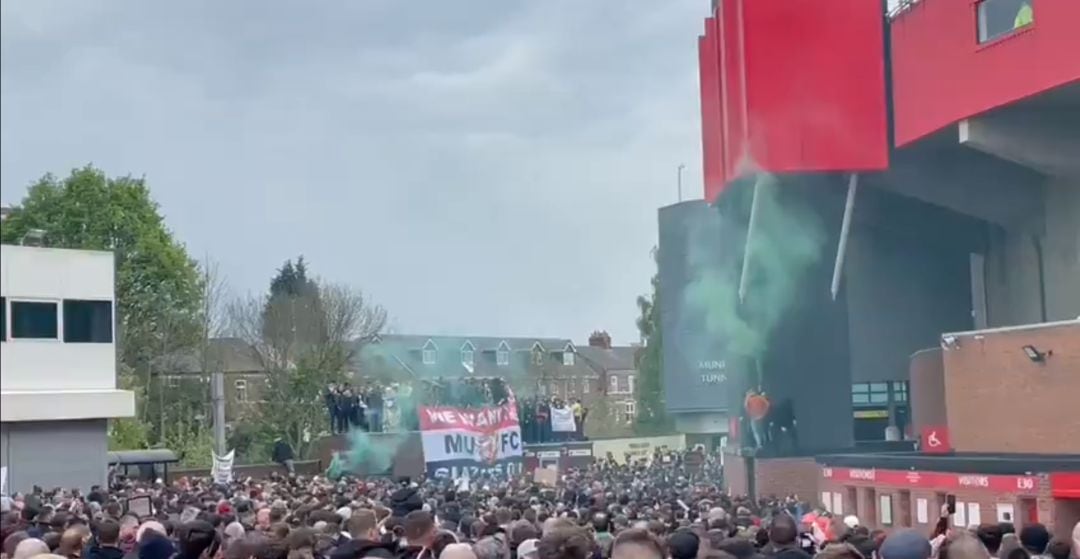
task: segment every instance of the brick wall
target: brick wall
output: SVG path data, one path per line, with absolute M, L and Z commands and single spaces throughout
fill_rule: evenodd
M 284 474 L 288 471 L 280 464 L 272 463 L 270 464 L 260 464 L 234 465 L 233 473 L 235 479 L 242 479 L 248 477 L 259 479 L 268 477 L 272 473 Z M 167 481 L 171 482 L 183 477 L 209 477 L 211 468 L 169 468 Z M 294 463 L 294 469 L 297 474 L 309 476 L 314 475 L 320 475 L 325 471 L 320 460 L 310 460 L 308 461 L 298 461 Z
M 911 417 L 911 432 L 917 437 L 924 426 L 941 426 L 947 424 L 944 378 L 944 365 L 941 347 L 920 350 L 911 356 L 909 370 Z
M 820 470 L 813 458 L 759 458 L 754 460 L 754 477 L 756 493 L 759 497 L 795 494 L 811 502 L 815 501 L 820 474 Z M 749 478 L 748 457 L 726 453 L 724 465 L 724 481 L 727 489 L 734 495 L 749 495 Z
M 819 477 L 819 496 L 814 502 L 821 500 L 820 492 L 838 493 L 842 495 L 842 509 L 838 515 L 856 514 L 862 524 L 875 529 L 880 528 L 888 530 L 909 527 L 930 532 L 937 521 L 946 493 L 928 489 L 914 488 L 910 489 L 879 484 L 857 484 Z M 1051 497 L 1048 475 L 1040 475 L 1040 485 L 1034 497 L 1009 493 L 998 493 L 985 490 L 967 490 L 953 491 L 959 504 L 965 505 L 964 518 L 966 525 L 972 524 L 968 505 L 973 504 L 977 507 L 980 523 L 998 522 L 998 504 L 1011 505 L 1015 515 L 1013 521 L 1019 530 L 1029 519 L 1024 515 L 1028 507 L 1034 507 L 1035 520 L 1048 526 L 1052 531 L 1062 535 L 1067 534 L 1076 521 L 1075 515 L 1080 513 L 1063 500 L 1056 500 Z M 926 522 L 920 522 L 918 515 L 919 499 L 926 499 Z M 891 515 L 883 515 L 881 498 L 882 494 L 889 497 Z M 891 523 L 885 524 L 886 516 L 891 516 Z M 854 501 L 849 497 L 853 491 L 856 497 Z
M 725 453 L 723 471 L 725 487 L 733 495 L 747 495 L 749 492 L 749 485 L 747 475 L 747 471 L 746 458 L 736 454 L 731 454 Z
M 819 467 L 812 458 L 775 458 L 771 459 L 757 459 L 755 467 L 757 496 L 784 496 L 790 494 L 795 494 L 804 499 L 814 502 L 818 493 L 818 481 L 821 476 Z
M 1080 409 L 1080 321 L 1037 327 L 969 334 L 957 337 L 955 346 L 944 350 L 946 406 L 952 444 L 957 451 L 1033 453 L 1080 453 L 1080 414 L 1070 410 Z M 1022 350 L 1027 344 L 1044 352 L 1051 351 L 1043 363 L 1032 362 Z

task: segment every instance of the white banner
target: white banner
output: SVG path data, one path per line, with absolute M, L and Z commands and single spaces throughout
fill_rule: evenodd
M 481 463 L 490 463 L 506 458 L 520 457 L 522 453 L 522 443 L 519 426 L 501 428 L 492 433 L 458 430 L 425 431 L 421 433 L 424 458 L 427 463 L 455 460 L 471 460 Z
M 211 476 L 215 483 L 226 484 L 231 483 L 233 478 L 233 466 L 235 450 L 231 450 L 223 456 L 219 456 L 215 453 L 212 453 L 213 463 L 211 471 Z
M 576 432 L 576 424 L 574 414 L 572 408 L 556 408 L 552 407 L 550 410 L 551 424 L 553 432 Z

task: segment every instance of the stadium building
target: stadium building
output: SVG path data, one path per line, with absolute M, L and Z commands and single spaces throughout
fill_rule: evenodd
M 915 525 L 951 492 L 969 507 L 955 522 L 1010 517 L 1020 524 L 1036 519 L 1062 528 L 1079 517 L 1076 472 L 1080 470 L 1080 415 L 1075 413 L 1080 375 L 1080 69 L 1080 37 L 1072 23 L 1080 19 L 1080 4 L 1069 0 L 921 0 L 916 2 L 716 0 L 699 41 L 705 199 L 660 209 L 660 271 L 668 407 L 689 431 L 736 438 L 741 449 L 725 462 L 733 492 L 800 493 L 877 526 Z M 765 392 L 773 412 L 784 409 L 798 443 L 757 445 L 742 403 L 748 388 Z M 730 315 L 758 328 L 762 343 L 748 344 L 731 337 Z M 795 270 L 793 283 L 783 284 L 776 271 Z M 729 316 L 709 315 L 718 300 Z M 787 269 L 782 260 L 798 257 L 798 267 Z

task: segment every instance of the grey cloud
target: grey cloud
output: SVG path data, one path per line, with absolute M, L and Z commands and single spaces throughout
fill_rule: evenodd
M 389 308 L 400 331 L 585 337 L 594 328 L 608 328 L 619 342 L 636 340 L 634 297 L 648 288 L 658 206 L 674 201 L 675 165 L 684 162 L 687 193 L 700 193 L 696 39 L 707 4 L 704 0 L 413 2 L 366 0 L 319 2 L 186 2 L 13 0 L 2 5 L 1 196 L 15 202 L 34 177 L 92 162 L 115 174 L 146 175 L 172 227 L 196 257 L 207 254 L 220 261 L 234 288 L 260 291 L 281 260 L 303 252 L 323 276 L 363 287 Z

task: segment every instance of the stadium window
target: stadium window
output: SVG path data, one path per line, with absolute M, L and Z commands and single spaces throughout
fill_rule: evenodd
M 1034 23 L 1033 0 L 981 0 L 977 6 L 977 26 L 979 43 L 989 42 L 1031 25 Z
M 235 393 L 237 401 L 242 402 L 247 402 L 248 400 L 247 382 L 243 379 L 239 379 L 234 382 Z
M 871 404 L 887 404 L 889 401 L 889 387 L 888 383 L 881 382 L 883 383 L 871 383 L 869 387 L 869 399 Z
M 573 351 L 564 351 L 562 355 L 562 361 L 564 366 L 573 366 L 575 362 L 575 357 Z
M 63 317 L 64 343 L 112 343 L 113 339 L 112 324 L 112 303 L 107 301 L 73 300 L 65 299 L 63 303 Z
M 865 383 L 852 384 L 852 404 L 857 405 L 866 405 L 870 403 L 869 390 L 869 384 Z
M 906 403 L 908 400 L 908 383 L 905 381 L 895 381 L 892 383 L 893 391 L 893 398 L 895 402 L 902 403 Z
M 58 305 L 54 302 L 11 301 L 11 339 L 58 339 Z

